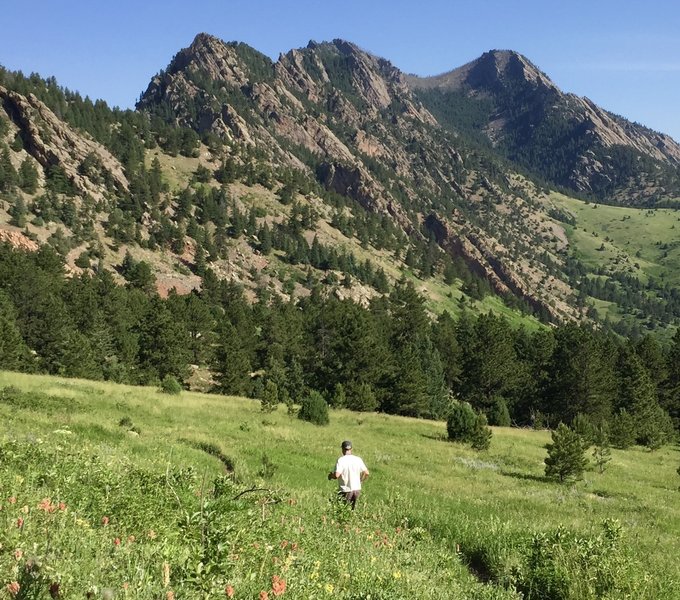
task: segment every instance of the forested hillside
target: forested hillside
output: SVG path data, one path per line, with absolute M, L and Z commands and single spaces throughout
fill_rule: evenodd
M 295 405 L 312 389 L 333 406 L 430 418 L 444 418 L 454 398 L 468 402 L 495 424 L 610 423 L 622 445 L 637 441 L 655 447 L 670 440 L 678 419 L 678 360 L 680 303 L 674 290 L 672 233 L 664 231 L 665 256 L 649 250 L 661 237 L 609 238 L 608 223 L 593 220 L 578 201 L 552 193 L 540 173 L 526 172 L 479 136 L 486 110 L 460 94 L 452 110 L 465 125 L 455 132 L 441 97 L 437 109 L 409 87 L 409 79 L 388 62 L 340 40 L 291 51 L 274 62 L 254 49 L 201 34 L 153 79 L 135 111 L 121 111 L 60 87 L 55 80 L 0 70 L 0 196 L 2 367 L 146 385 L 172 377 L 187 386 Z

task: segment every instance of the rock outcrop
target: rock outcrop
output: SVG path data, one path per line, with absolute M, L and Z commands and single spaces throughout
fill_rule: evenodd
M 0 106 L 17 128 L 25 149 L 45 170 L 55 166 L 60 167 L 77 190 L 97 198 L 103 194 L 103 186 L 93 179 L 80 167 L 86 159 L 92 160 L 99 177 L 104 172 L 113 185 L 123 191 L 128 190 L 129 184 L 121 164 L 108 150 L 85 134 L 76 131 L 59 118 L 42 102 L 32 94 L 25 96 L 0 86 Z

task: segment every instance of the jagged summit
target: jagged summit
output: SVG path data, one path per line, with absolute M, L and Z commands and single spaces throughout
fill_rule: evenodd
M 421 77 L 414 75 L 408 75 L 409 83 L 417 88 L 429 89 L 436 88 L 446 90 L 459 90 L 467 86 L 476 89 L 484 88 L 494 90 L 505 85 L 509 82 L 524 81 L 556 90 L 557 86 L 541 70 L 522 54 L 512 50 L 490 50 L 474 60 L 462 66 L 442 74 L 428 77 Z

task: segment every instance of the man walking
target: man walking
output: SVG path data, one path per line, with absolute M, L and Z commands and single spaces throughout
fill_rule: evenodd
M 336 464 L 335 469 L 328 474 L 328 480 L 337 479 L 339 483 L 339 496 L 345 500 L 351 507 L 354 510 L 361 491 L 362 483 L 369 475 L 369 471 L 361 458 L 352 454 L 352 442 L 347 440 L 342 442 L 341 447 L 343 455 L 338 460 Z

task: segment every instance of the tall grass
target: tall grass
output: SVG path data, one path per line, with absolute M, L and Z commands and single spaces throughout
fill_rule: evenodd
M 447 442 L 444 423 L 332 410 L 328 427 L 320 428 L 288 416 L 283 408 L 263 416 L 256 401 L 188 393 L 173 397 L 153 389 L 0 372 L 0 388 L 15 387 L 0 396 L 0 584 L 6 597 L 13 582 L 41 598 L 51 598 L 50 586 L 58 585 L 60 597 L 103 597 L 158 598 L 171 592 L 178 598 L 219 598 L 230 585 L 235 598 L 258 598 L 261 591 L 293 598 L 650 598 L 680 598 L 680 572 L 675 558 L 680 552 L 680 508 L 677 469 L 680 457 L 677 449 L 613 451 L 610 466 L 602 475 L 590 470 L 583 481 L 566 487 L 543 479 L 546 432 L 495 428 L 490 451 L 479 454 L 464 446 Z M 344 439 L 349 439 L 372 471 L 355 514 L 334 502 L 335 483 L 325 480 Z

